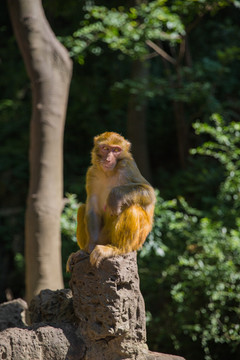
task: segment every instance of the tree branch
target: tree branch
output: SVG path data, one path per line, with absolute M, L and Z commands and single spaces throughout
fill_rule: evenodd
M 176 60 L 173 58 L 161 48 L 153 42 L 150 40 L 146 40 L 146 44 L 162 57 L 169 62 L 175 65 L 176 64 Z

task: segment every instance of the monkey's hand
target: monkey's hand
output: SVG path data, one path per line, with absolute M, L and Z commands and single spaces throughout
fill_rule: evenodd
M 72 272 L 74 265 L 78 262 L 84 260 L 89 257 L 89 254 L 82 250 L 80 250 L 75 253 L 70 254 L 70 255 L 67 261 L 66 268 L 66 272 Z

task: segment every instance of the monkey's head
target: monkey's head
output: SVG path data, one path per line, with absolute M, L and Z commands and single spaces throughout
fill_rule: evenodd
M 123 137 L 117 133 L 113 132 L 106 132 L 100 135 L 99 135 L 94 138 L 94 147 L 92 153 L 92 163 L 97 165 L 101 167 L 104 172 L 112 171 L 115 167 L 118 161 L 126 157 L 131 157 L 130 150 L 131 145 L 129 141 L 128 141 Z

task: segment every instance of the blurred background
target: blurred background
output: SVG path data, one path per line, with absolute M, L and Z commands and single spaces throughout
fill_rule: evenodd
M 122 1 L 44 0 L 43 7 L 49 23 L 58 39 L 67 49 L 73 61 L 73 70 L 64 135 L 64 187 L 65 207 L 61 218 L 63 273 L 66 287 L 69 279 L 64 270 L 68 254 L 77 250 L 75 234 L 76 222 L 76 210 L 79 202 L 85 202 L 85 175 L 90 162 L 90 153 L 94 136 L 105 131 L 117 131 L 132 142 L 132 152 L 142 173 L 155 188 L 158 196 L 154 228 L 138 257 L 142 292 L 146 303 L 148 343 L 151 350 L 178 354 L 193 360 L 212 360 L 239 359 L 240 355 L 240 150 L 240 1 L 175 0 L 169 1 Z M 31 111 L 31 88 L 24 64 L 14 36 L 6 2 L 0 1 L 0 8 L 0 176 L 0 302 L 25 296 L 24 219 L 29 180 L 28 152 Z

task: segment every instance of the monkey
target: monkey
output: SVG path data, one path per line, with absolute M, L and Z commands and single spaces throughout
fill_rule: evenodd
M 134 160 L 130 151 L 131 143 L 119 134 L 114 132 L 105 132 L 100 135 L 94 137 L 94 145 L 91 155 L 91 165 L 88 170 L 86 176 L 86 190 L 87 196 L 86 203 L 80 205 L 77 215 L 77 242 L 81 250 L 70 255 L 67 264 L 67 270 L 70 271 L 75 258 L 80 254 L 90 254 L 90 261 L 92 265 L 98 267 L 103 259 L 137 250 L 141 248 L 147 236 L 152 229 L 155 201 L 155 193 L 153 188 L 141 174 Z

